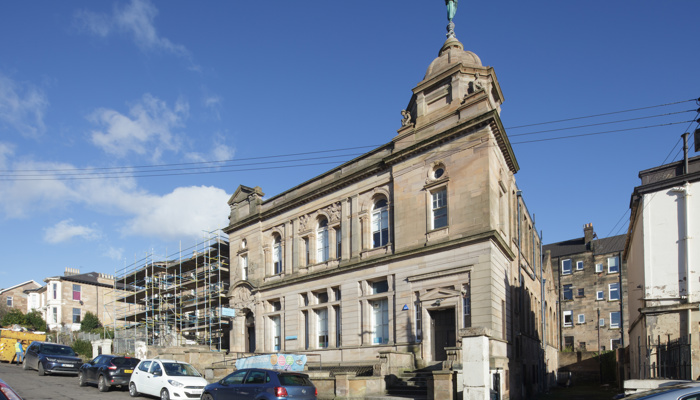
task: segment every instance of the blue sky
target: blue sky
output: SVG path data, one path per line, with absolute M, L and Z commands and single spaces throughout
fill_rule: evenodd
M 0 287 L 62 274 L 66 267 L 112 274 L 150 253 L 161 256 L 191 247 L 227 222 L 227 200 L 239 184 L 261 187 L 268 198 L 392 139 L 400 125 L 400 113 L 445 39 L 446 12 L 443 0 L 319 2 L 171 1 L 43 1 L 4 2 L 0 10 L 0 195 L 1 248 Z M 678 158 L 679 134 L 695 128 L 697 103 L 688 100 L 700 97 L 697 17 L 700 3 L 694 0 L 650 1 L 524 1 L 472 2 L 461 0 L 455 19 L 457 39 L 495 70 L 505 97 L 501 115 L 521 168 L 516 178 L 546 243 L 581 237 L 583 224 L 591 222 L 600 238 L 625 232 L 631 191 L 639 183 L 638 172 Z M 543 125 L 521 126 L 641 108 L 641 110 Z M 617 132 L 527 143 L 523 141 L 622 130 Z M 233 159 L 230 163 L 201 163 Z

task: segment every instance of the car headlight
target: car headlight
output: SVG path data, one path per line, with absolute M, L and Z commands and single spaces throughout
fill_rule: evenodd
M 176 387 L 182 387 L 185 385 L 175 380 L 168 380 L 168 383 L 173 386 Z
M 57 362 L 58 360 L 59 359 L 48 357 L 46 357 L 46 360 L 52 362 Z

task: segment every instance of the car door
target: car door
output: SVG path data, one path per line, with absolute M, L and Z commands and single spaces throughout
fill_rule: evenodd
M 142 361 L 137 367 L 132 374 L 130 381 L 134 383 L 138 392 L 144 392 L 145 388 L 147 385 L 146 381 L 149 374 L 149 370 L 151 365 L 151 361 L 150 360 L 146 361 Z
M 162 385 L 163 375 L 163 368 L 160 362 L 154 360 L 151 365 L 149 372 L 146 379 L 148 389 L 145 393 L 155 396 L 159 396 Z
M 38 361 L 38 355 L 40 347 L 40 343 L 35 342 L 30 345 L 27 350 L 25 356 L 25 364 L 31 368 L 36 368 Z
M 249 370 L 243 369 L 235 372 L 227 376 L 220 381 L 220 385 L 216 387 L 215 392 L 213 395 L 216 399 L 226 399 L 235 400 L 239 399 L 238 394 L 239 387 L 242 385 L 246 374 Z
M 87 363 L 87 365 L 84 370 L 86 381 L 91 382 L 93 382 L 96 378 L 95 374 L 96 366 L 101 358 L 103 357 L 101 356 L 97 356 L 97 357 Z
M 242 385 L 238 385 L 238 395 L 235 399 L 246 400 L 253 400 L 257 398 L 258 394 L 264 390 L 266 384 L 269 380 L 266 371 L 262 370 L 251 370 L 246 376 Z

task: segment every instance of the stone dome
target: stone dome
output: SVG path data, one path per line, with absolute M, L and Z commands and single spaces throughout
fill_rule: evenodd
M 455 64 L 461 63 L 467 65 L 482 66 L 480 58 L 474 53 L 470 51 L 465 51 L 463 45 L 455 38 L 449 38 L 444 44 L 440 51 L 439 55 L 436 59 L 432 61 L 427 70 L 424 79 L 424 81 L 436 75 L 440 72 Z

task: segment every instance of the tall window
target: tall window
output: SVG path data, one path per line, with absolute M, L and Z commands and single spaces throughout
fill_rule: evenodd
M 75 323 L 80 323 L 81 321 L 81 310 L 78 308 L 73 308 L 72 322 Z
M 617 312 L 611 312 L 610 315 L 610 328 L 620 328 L 620 313 L 619 311 Z
M 327 348 L 329 339 L 328 334 L 328 310 L 325 308 L 316 311 L 317 318 L 318 338 L 318 348 Z
M 281 329 L 280 316 L 272 316 L 270 319 L 272 327 L 273 351 L 281 351 Z
M 573 294 L 572 285 L 570 284 L 565 284 L 567 285 L 563 285 L 563 300 L 573 300 Z
M 370 301 L 372 309 L 371 311 L 372 325 L 372 344 L 386 344 L 389 340 L 389 322 L 388 303 L 388 299 L 378 299 L 376 300 Z
M 58 315 L 57 317 L 58 311 L 57 307 L 53 307 L 52 310 L 53 319 L 52 320 L 53 323 L 58 323 Z
M 422 342 L 422 309 L 420 301 L 418 296 L 418 292 L 416 292 L 415 311 L 415 328 L 416 342 Z
M 318 225 L 317 236 L 317 258 L 316 262 L 320 263 L 328 261 L 329 255 L 329 239 L 328 224 L 327 220 L 324 218 L 319 221 Z
M 602 273 L 603 271 L 603 264 L 601 263 L 597 263 L 595 266 L 595 272 L 598 273 Z
M 340 347 L 342 344 L 342 325 L 341 310 L 340 306 L 334 306 L 336 335 L 336 347 Z
M 583 314 L 578 314 L 578 324 L 584 324 L 585 322 L 585 315 Z
M 76 284 L 74 284 L 72 285 L 73 289 L 73 300 L 81 300 L 81 286 Z
M 341 228 L 339 227 L 335 228 L 336 248 L 336 258 L 340 260 L 342 253 L 342 241 Z
M 12 307 L 13 305 L 13 297 L 11 296 L 7 296 L 6 300 L 6 304 L 8 307 Z
M 608 265 L 608 273 L 618 273 L 619 271 L 619 258 L 617 257 L 610 257 L 607 259 Z
M 242 280 L 248 280 L 248 259 L 247 254 L 241 256 L 241 270 Z
M 432 193 L 432 229 L 438 229 L 447 226 L 447 202 L 446 189 L 444 188 L 439 190 Z
M 304 241 L 304 265 L 309 265 L 310 263 L 310 247 L 309 238 L 307 237 L 303 239 Z
M 282 252 L 281 237 L 278 235 L 274 235 L 273 250 L 273 274 L 282 274 Z
M 572 272 L 572 263 L 570 259 L 567 259 L 562 261 L 562 268 L 561 273 L 564 274 L 571 274 Z
M 604 291 L 597 291 L 596 294 L 596 300 L 604 300 Z
M 373 244 L 373 248 L 381 247 L 387 245 L 389 241 L 389 229 L 388 206 L 387 199 L 381 199 L 375 202 L 372 214 L 372 222 Z
M 619 283 L 612 283 L 610 284 L 609 285 L 609 298 L 607 298 L 611 301 L 618 300 L 620 299 L 620 287 Z
M 462 300 L 463 322 L 463 328 L 471 327 L 471 306 L 470 289 L 469 285 L 464 285 L 463 290 Z
M 54 301 L 56 298 L 57 300 L 57 285 L 58 284 L 54 283 L 52 285 L 52 293 Z

